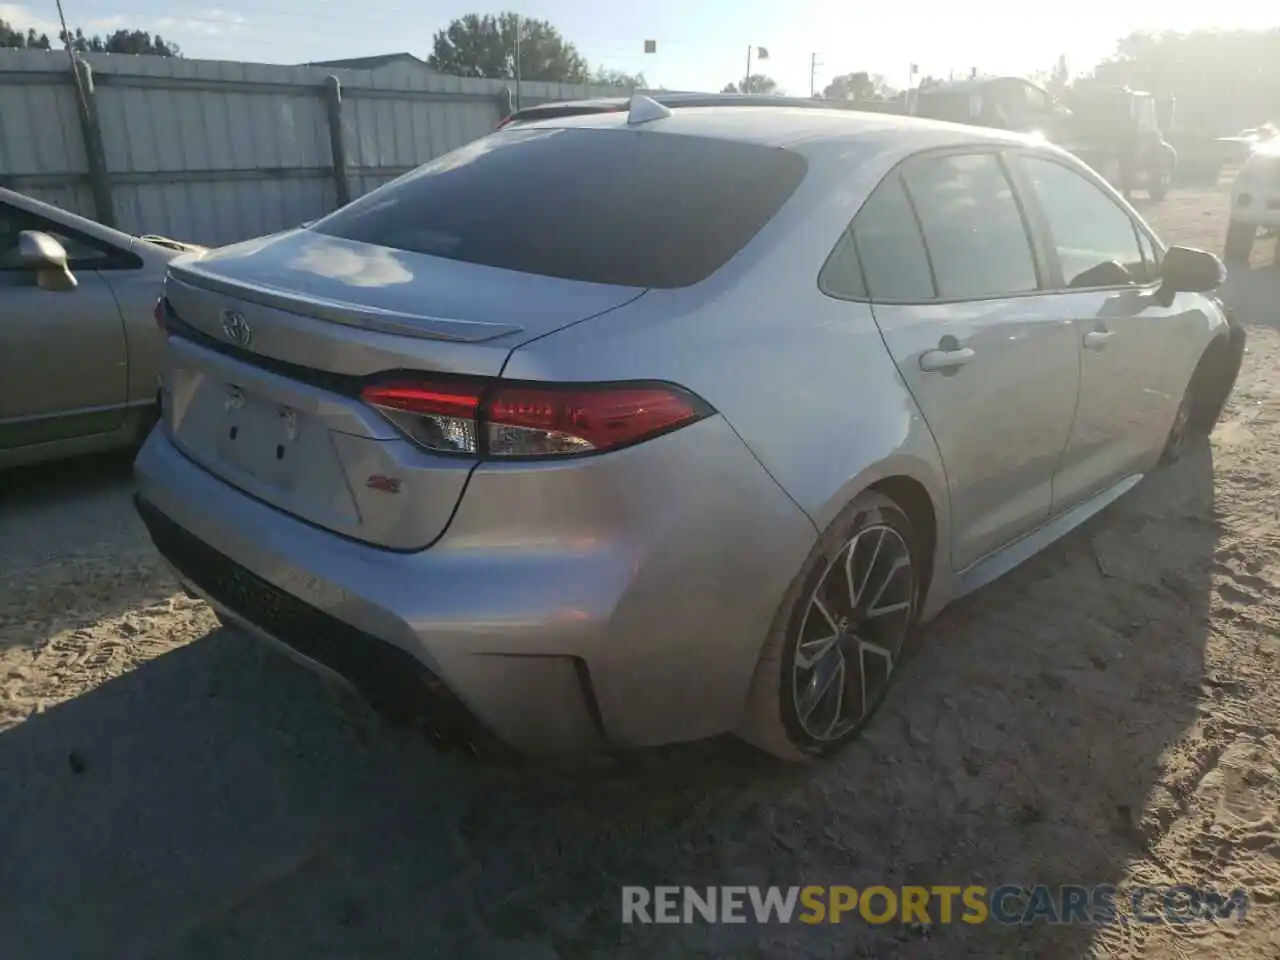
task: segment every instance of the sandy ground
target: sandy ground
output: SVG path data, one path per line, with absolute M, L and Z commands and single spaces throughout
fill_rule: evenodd
M 6 958 L 147 957 L 339 958 L 362 957 L 1063 957 L 1100 956 L 1277 958 L 1280 949 L 1280 510 L 1273 493 L 1280 457 L 1280 282 L 1267 245 L 1253 271 L 1233 278 L 1229 296 L 1252 327 L 1249 353 L 1235 397 L 1213 439 L 1019 571 L 943 613 L 867 736 L 831 763 L 806 769 L 780 767 L 729 740 L 649 752 L 573 773 L 530 763 L 487 765 L 436 754 L 414 734 L 386 730 L 358 703 L 247 639 L 220 629 L 204 606 L 175 593 L 128 506 L 128 458 L 96 459 L 0 478 L 0 863 L 0 940 Z M 621 926 L 620 884 L 1010 883 L 1246 885 L 1253 895 L 1247 922 L 1212 926 L 994 927 Z M 1147 213 L 1170 240 L 1221 248 L 1223 195 L 1180 192 Z

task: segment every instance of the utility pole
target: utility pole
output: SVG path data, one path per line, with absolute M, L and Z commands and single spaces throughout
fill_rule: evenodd
M 520 56 L 520 16 L 517 12 L 515 15 L 515 39 L 514 43 L 515 55 L 515 62 L 514 67 L 516 91 L 515 100 L 515 107 L 517 111 L 521 108 L 521 79 Z
M 817 52 L 811 54 L 810 89 L 810 98 L 815 98 L 816 82 L 816 69 L 823 65 L 817 61 Z
M 744 94 L 748 93 L 751 70 L 752 46 L 748 44 L 747 53 L 747 59 L 746 72 L 744 76 L 744 81 L 742 85 L 741 92 Z

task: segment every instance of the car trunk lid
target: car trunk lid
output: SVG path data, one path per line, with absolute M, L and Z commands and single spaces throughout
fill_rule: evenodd
M 429 546 L 445 528 L 476 462 L 470 458 L 430 453 L 412 444 L 389 422 L 359 399 L 360 386 L 369 378 L 396 371 L 420 371 L 496 378 L 514 346 L 636 299 L 643 289 L 558 279 L 395 250 L 299 230 L 214 251 L 201 260 L 183 258 L 173 265 L 165 289 L 171 334 L 165 369 L 166 426 L 175 444 L 196 463 L 250 495 L 302 519 L 345 536 L 393 549 L 412 550 Z

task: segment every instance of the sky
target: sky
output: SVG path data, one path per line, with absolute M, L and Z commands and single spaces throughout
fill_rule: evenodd
M 1257 28 L 1280 26 L 1280 7 L 1254 0 L 1216 0 L 1212 3 L 1166 0 L 1077 0 L 1047 9 L 1034 3 L 1005 0 L 915 0 L 872 5 L 839 0 L 657 0 L 607 5 L 599 0 L 543 0 L 486 5 L 460 0 L 222 0 L 212 7 L 207 0 L 63 0 L 68 23 L 94 33 L 124 27 L 146 29 L 178 43 L 186 57 L 288 63 L 406 51 L 426 58 L 434 32 L 464 13 L 508 10 L 550 21 L 594 65 L 644 74 L 650 85 L 677 90 L 716 90 L 744 76 L 748 47 L 765 47 L 769 58 L 752 64 L 752 72 L 768 73 L 787 94 L 808 95 L 812 76 L 818 91 L 835 75 L 860 70 L 883 75 L 890 86 L 906 86 L 910 64 L 917 63 L 923 75 L 965 74 L 973 66 L 985 73 L 1025 74 L 1048 69 L 1063 54 L 1072 73 L 1086 71 L 1113 51 L 1116 38 L 1138 29 Z M 56 36 L 57 12 L 54 0 L 18 4 L 0 1 L 0 17 L 24 29 L 30 25 Z M 657 53 L 643 54 L 644 40 L 656 40 Z

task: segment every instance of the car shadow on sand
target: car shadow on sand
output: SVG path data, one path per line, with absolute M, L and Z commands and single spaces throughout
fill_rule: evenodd
M 1219 531 L 1210 448 L 1200 443 L 1174 468 L 1156 473 L 1117 505 L 1000 582 L 949 609 L 931 626 L 886 706 L 858 743 L 827 763 L 797 768 L 777 764 L 728 739 L 632 754 L 574 770 L 540 761 L 483 763 L 434 752 L 419 735 L 383 728 L 360 704 L 237 633 L 222 629 L 0 734 L 0 939 L 14 956 L 65 957 L 531 957 L 1079 957 L 1095 939 L 1125 936 L 1123 928 L 940 924 L 870 924 L 855 916 L 838 925 L 623 925 L 621 885 L 1098 884 L 1117 883 L 1133 858 L 1147 856 L 1182 802 L 1158 786 L 1163 751 L 1194 727 L 1202 697 L 1211 567 Z

